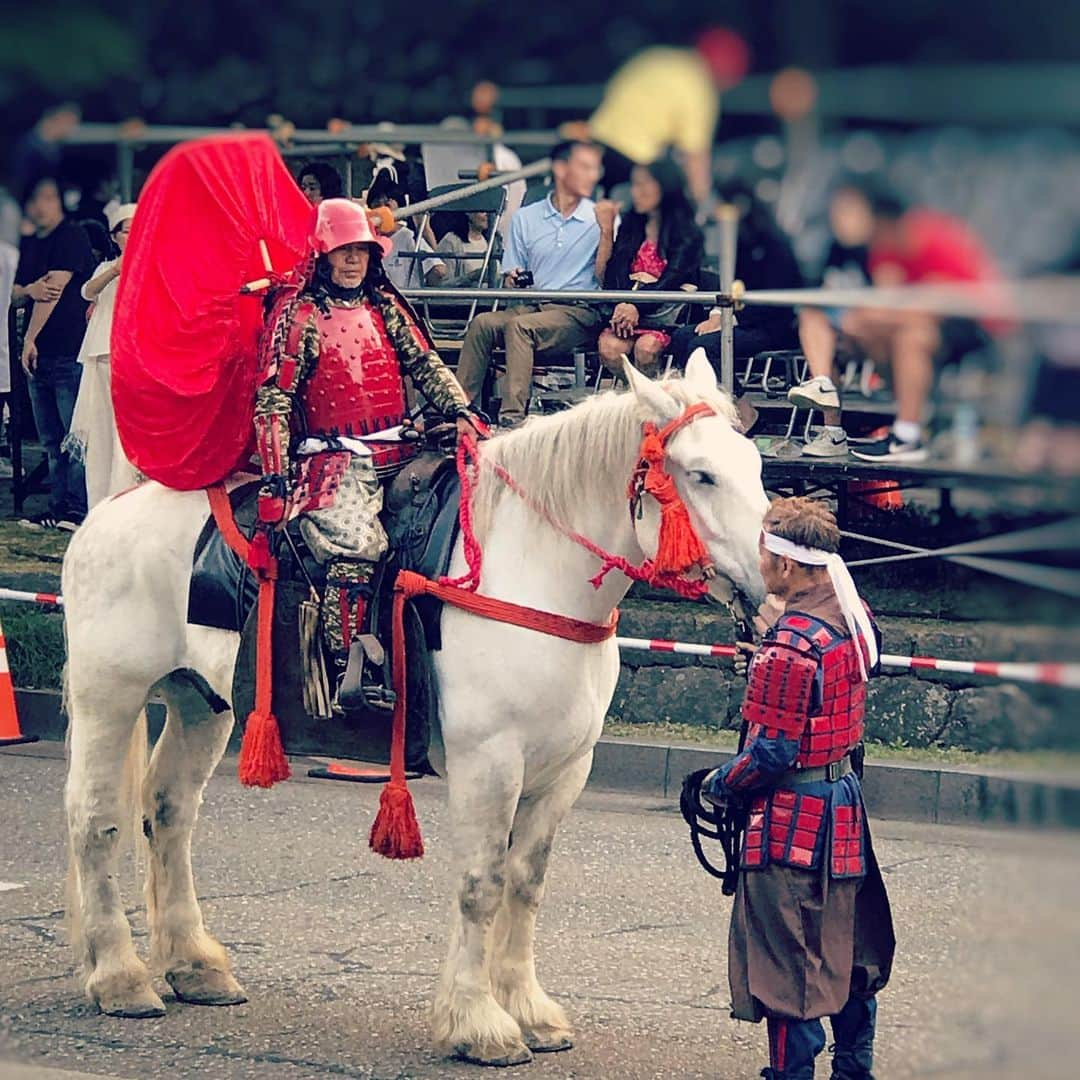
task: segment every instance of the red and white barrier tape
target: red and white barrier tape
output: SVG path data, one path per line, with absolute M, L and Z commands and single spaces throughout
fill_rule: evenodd
M 1032 663 L 948 660 L 926 657 L 913 657 L 885 654 L 879 658 L 883 667 L 981 675 L 1007 680 L 1080 689 L 1080 663 Z M 737 649 L 732 645 L 705 645 L 672 641 L 617 637 L 616 641 L 620 648 L 629 650 L 717 657 L 732 657 Z
M 63 606 L 63 598 L 56 594 L 27 592 L 5 588 L 0 588 L 0 600 L 35 603 L 59 606 Z
M 1080 689 L 1080 663 L 1046 662 L 1003 662 L 952 660 L 884 654 L 879 658 L 883 667 L 913 670 L 931 670 L 940 672 L 979 675 L 1005 680 Z M 731 658 L 737 653 L 735 645 L 719 644 L 701 644 L 653 639 L 617 637 L 616 642 L 621 649 L 683 655 Z M 63 606 L 63 597 L 55 594 L 37 593 L 0 588 L 0 601 L 5 600 Z

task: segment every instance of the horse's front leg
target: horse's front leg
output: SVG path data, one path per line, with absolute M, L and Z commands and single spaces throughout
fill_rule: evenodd
M 492 981 L 496 998 L 521 1027 L 527 1045 L 536 1053 L 566 1050 L 572 1046 L 572 1030 L 563 1009 L 544 992 L 536 978 L 534 954 L 535 923 L 544 888 L 546 870 L 556 830 L 581 793 L 591 768 L 592 751 L 569 766 L 552 785 L 541 792 L 522 797 L 513 824 L 512 841 L 508 855 L 504 896 L 496 918 L 493 934 Z
M 456 761 L 448 748 L 449 801 L 460 877 L 457 884 L 448 955 L 433 1005 L 432 1018 L 433 1038 L 437 1051 L 479 1064 L 506 1066 L 527 1062 L 532 1058 L 517 1023 L 493 998 L 489 968 L 491 928 L 503 894 L 508 839 L 520 791 L 522 768 L 519 758 L 516 763 L 474 746 L 465 759 Z
M 143 787 L 143 826 L 150 848 L 146 895 L 152 960 L 181 1001 L 206 1005 L 234 1005 L 248 1000 L 232 972 L 224 948 L 205 928 L 195 889 L 191 863 L 191 838 L 205 785 L 224 752 L 232 726 L 232 712 L 212 713 L 201 694 L 181 675 L 173 675 L 162 689 L 168 708 L 166 725 L 156 746 Z

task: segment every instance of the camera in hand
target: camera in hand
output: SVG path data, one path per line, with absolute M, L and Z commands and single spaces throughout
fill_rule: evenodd
M 520 270 L 513 281 L 516 288 L 525 288 L 532 287 L 534 283 L 534 277 L 532 272 L 528 270 Z

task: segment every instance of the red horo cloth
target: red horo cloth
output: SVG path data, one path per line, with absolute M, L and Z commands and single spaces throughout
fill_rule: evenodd
M 199 489 L 222 480 L 246 460 L 252 441 L 252 418 L 258 366 L 257 342 L 263 319 L 262 295 L 241 295 L 241 285 L 267 276 L 258 243 L 265 240 L 275 274 L 291 272 L 305 256 L 313 212 L 268 136 L 247 133 L 202 139 L 175 147 L 155 167 L 142 192 L 124 257 L 111 340 L 112 392 L 119 435 L 127 456 L 144 475 L 176 489 Z

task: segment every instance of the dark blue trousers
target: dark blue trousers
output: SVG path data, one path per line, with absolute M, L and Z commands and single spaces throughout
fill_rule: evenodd
M 872 1080 L 873 1042 L 876 1020 L 876 998 L 862 999 L 851 997 L 840 1012 L 830 1017 L 834 1041 L 832 1069 L 832 1080 Z M 794 1020 L 769 1018 L 767 1022 L 770 1048 L 770 1067 L 762 1074 L 769 1080 L 814 1080 L 815 1058 L 826 1046 L 825 1029 L 820 1019 Z

